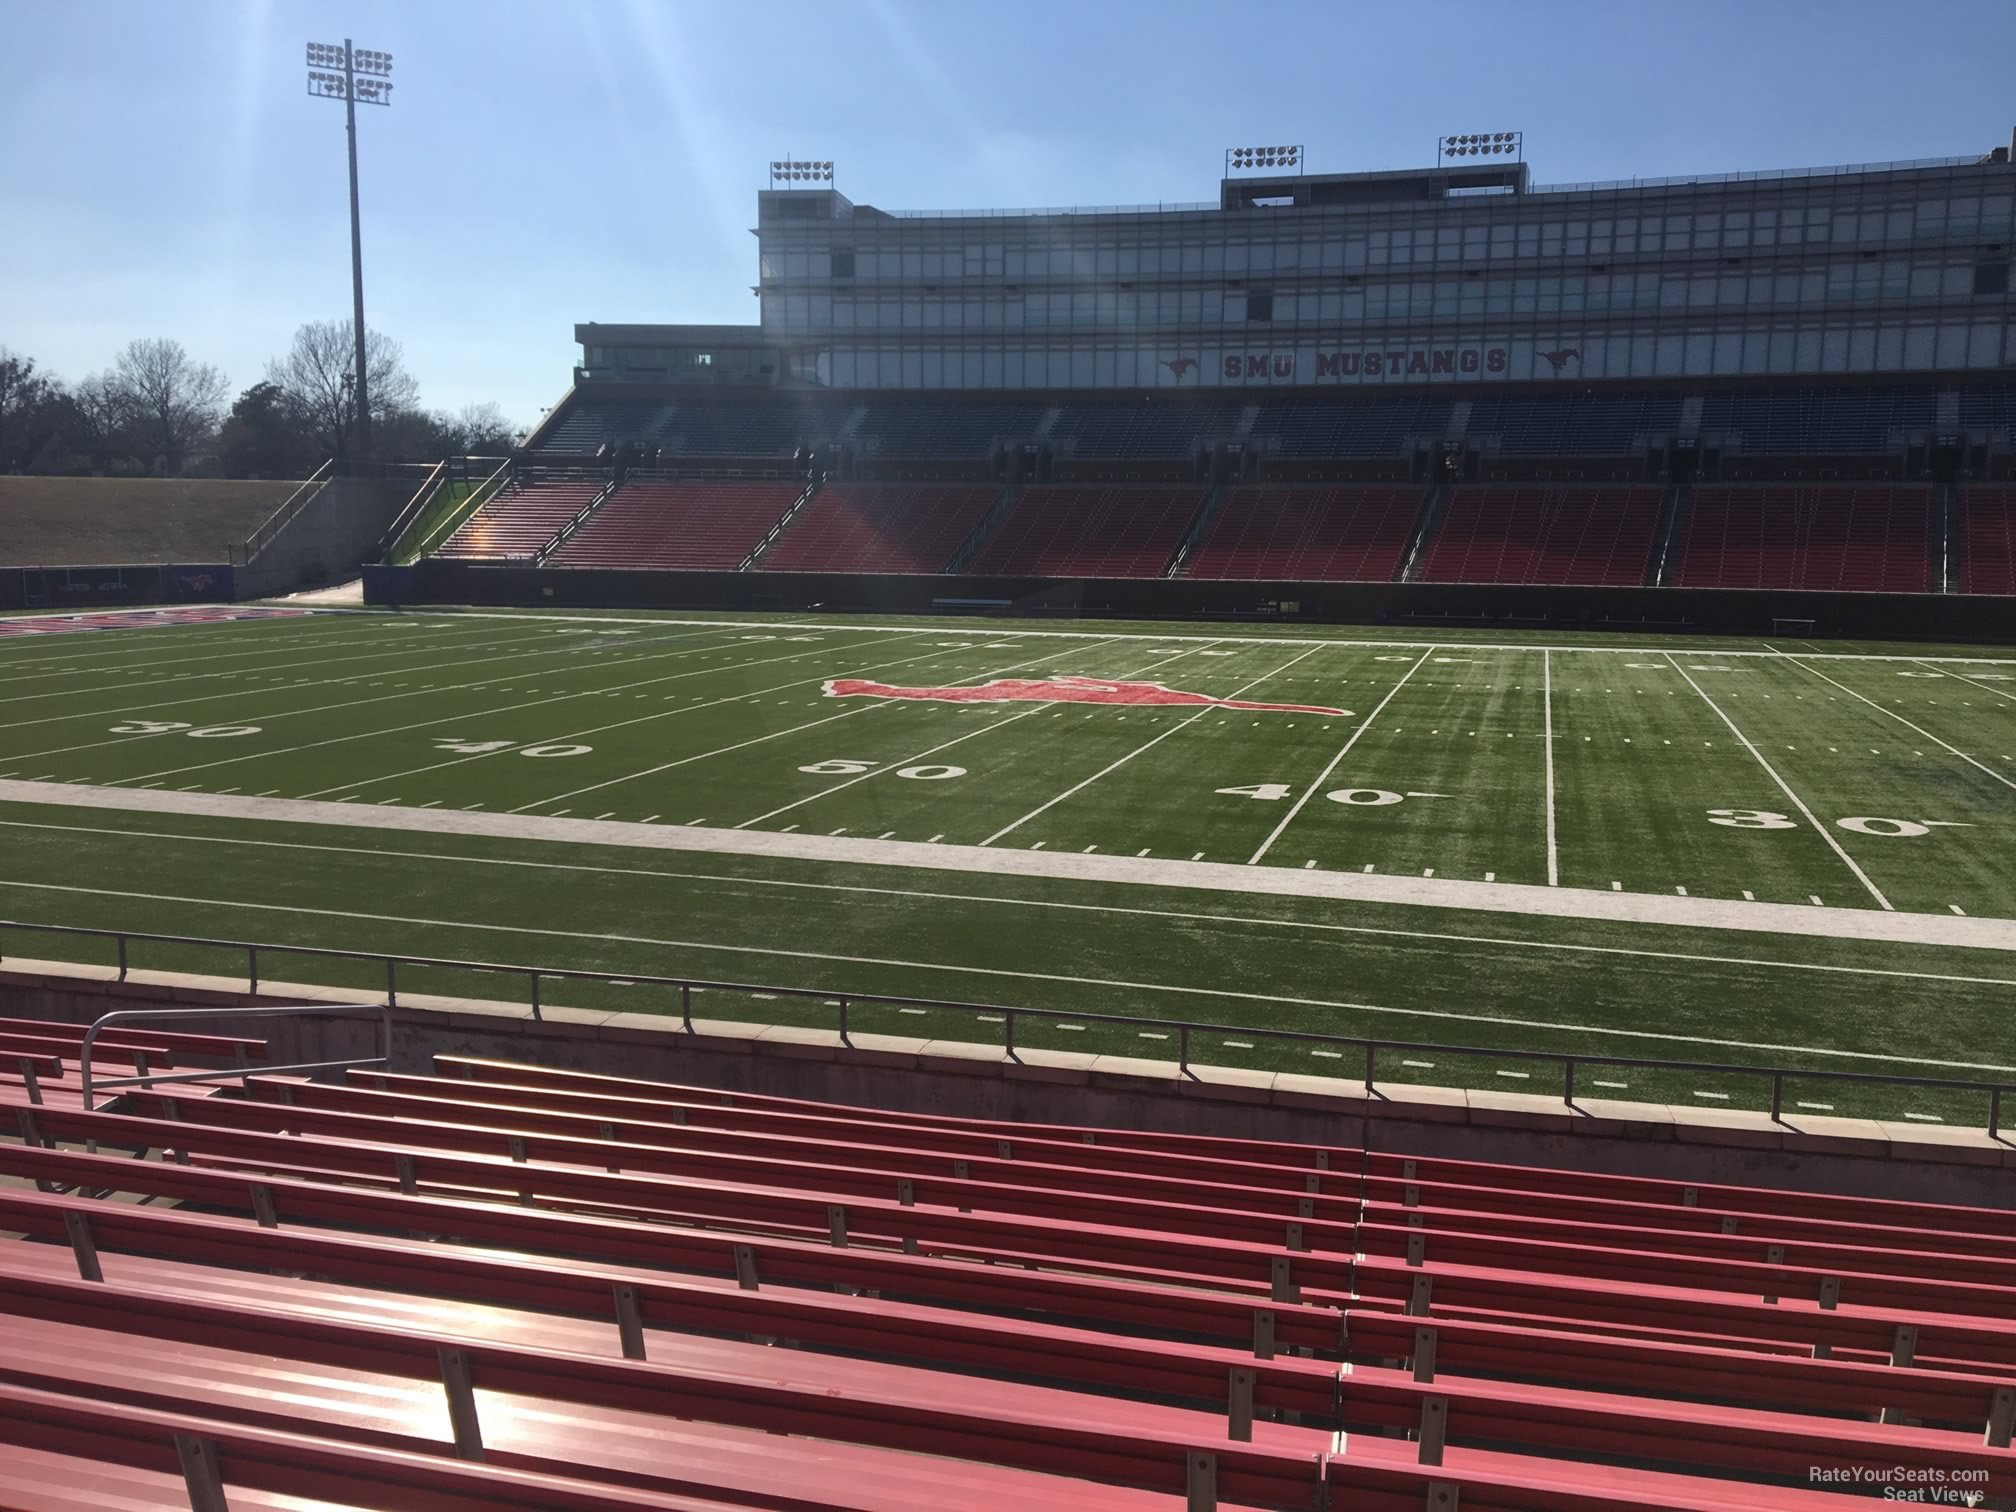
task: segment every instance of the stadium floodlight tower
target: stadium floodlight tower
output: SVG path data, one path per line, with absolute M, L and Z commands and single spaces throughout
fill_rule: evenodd
M 1488 132 L 1438 136 L 1436 155 L 1438 165 L 1454 158 L 1477 157 L 1506 159 L 1523 162 L 1523 132 L 1517 131 Z
M 369 457 L 371 441 L 362 276 L 355 105 L 361 103 L 390 107 L 392 56 L 389 52 L 354 48 L 348 38 L 342 45 L 307 43 L 307 92 L 314 97 L 342 100 L 346 106 L 355 352 L 356 448 L 359 457 Z
M 1300 172 L 1304 154 L 1303 147 L 1298 144 L 1260 147 L 1239 147 L 1226 149 L 1224 177 L 1230 178 L 1234 173 L 1273 172 L 1286 169 Z

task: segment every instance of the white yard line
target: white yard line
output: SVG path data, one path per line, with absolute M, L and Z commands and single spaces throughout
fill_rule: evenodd
M 819 719 L 781 728 L 726 746 L 694 754 L 668 762 L 524 804 L 507 811 L 513 814 L 522 814 L 573 798 L 654 775 L 693 763 L 710 759 L 886 707 L 892 700 L 881 700 L 846 709 Z M 665 718 L 687 711 L 671 710 L 646 718 Z M 705 708 L 711 706 L 703 703 L 693 708 Z
M 244 720 L 274 721 L 286 718 L 310 717 L 330 712 L 352 710 L 386 702 L 487 687 L 527 674 L 521 669 L 503 672 L 457 685 L 379 694 L 368 698 L 318 702 L 310 707 L 283 709 L 271 712 L 256 710 L 237 716 Z M 31 759 L 36 756 L 48 756 L 148 741 L 161 741 L 181 731 L 128 736 L 122 739 L 93 741 L 26 754 L 13 759 Z M 633 659 L 640 662 L 682 658 L 700 653 L 698 647 L 654 653 Z M 148 777 L 171 775 L 175 772 L 200 769 L 204 766 L 225 763 L 214 762 L 172 769 L 168 772 L 153 772 L 141 774 Z M 613 690 L 598 688 L 567 696 L 584 696 Z M 453 663 L 449 666 L 493 662 L 498 658 L 479 658 L 470 663 Z M 507 712 L 532 705 L 512 705 L 493 712 Z M 418 727 L 409 725 L 393 727 L 393 732 Z M 291 748 L 276 754 L 285 754 L 289 751 L 309 748 L 304 746 Z M 487 711 L 479 711 L 468 717 L 483 717 Z M 682 637 L 674 643 L 683 646 L 687 638 Z M 246 755 L 232 760 L 253 759 Z M 504 660 L 517 661 L 519 657 L 513 656 Z M 364 738 L 361 734 L 343 739 Z M 638 686 L 625 684 L 618 687 Z
M 862 774 L 766 812 L 735 826 L 739 829 L 746 829 L 889 772 L 1052 708 L 1054 704 L 1044 703 L 921 751 L 898 758 Z M 1089 647 L 1069 647 L 1009 664 L 1004 668 L 980 674 L 981 678 L 992 678 L 1062 656 L 1068 656 L 1099 648 L 1106 643 L 1101 642 Z
M 1213 711 L 1212 706 L 1205 706 L 1145 743 L 1126 753 L 1115 761 L 1015 820 L 981 842 L 982 846 L 991 846 L 994 842 L 1100 780 L 1169 737 L 1181 731 Z M 1312 648 L 1262 676 L 1250 681 L 1227 697 L 1232 700 L 1279 675 L 1314 652 Z
M 1919 660 L 1917 664 L 1933 671 L 1941 671 L 1978 689 L 1999 698 L 2016 703 L 2016 695 L 1994 688 L 1954 670 L 1950 666 L 1939 667 L 1927 660 Z
M 1553 749 L 1553 726 L 1551 706 L 1551 650 L 1543 653 L 1544 725 L 1547 885 L 1559 886 L 1559 871 L 1556 826 L 1556 797 Z
M 154 687 L 202 678 L 238 675 L 244 672 L 267 672 L 344 660 L 385 656 L 421 654 L 435 649 L 443 643 L 437 639 L 409 646 L 399 643 L 398 650 L 360 651 L 334 657 L 316 657 L 305 661 L 258 664 L 250 667 L 203 673 L 182 673 L 153 682 L 135 684 L 123 681 L 135 671 L 215 661 L 284 655 L 304 649 L 319 650 L 335 646 L 385 644 L 382 631 L 362 635 L 336 636 L 310 643 L 299 642 L 256 649 L 249 648 L 205 657 L 170 659 L 149 659 L 92 667 L 60 667 L 47 672 L 0 678 L 0 688 L 40 677 L 114 677 L 121 681 L 96 683 L 84 688 L 11 694 L 0 698 L 0 703 L 73 696 L 136 686 Z M 546 635 L 514 636 L 502 641 L 475 644 L 531 644 L 550 638 Z M 469 639 L 452 635 L 447 643 L 467 646 Z
M 654 712 L 619 721 L 564 733 L 541 736 L 534 744 L 555 741 L 567 741 L 580 737 L 681 716 L 725 705 L 746 704 L 764 694 L 823 681 L 826 675 L 822 673 L 808 679 L 800 678 L 752 691 L 744 689 L 717 698 Z M 488 759 L 493 756 L 507 754 L 508 751 L 463 756 L 398 772 L 381 774 L 313 792 L 304 796 L 311 798 L 407 777 Z M 807 652 L 750 663 L 740 663 L 730 666 L 682 676 L 705 675 L 710 672 L 742 671 L 754 667 L 821 654 L 821 652 Z M 583 793 L 639 777 L 683 763 L 682 761 L 655 768 L 632 772 L 590 788 L 578 789 Z M 887 667 L 901 666 L 942 655 L 942 651 L 934 650 L 921 655 L 890 662 L 874 663 L 862 670 L 872 671 Z M 582 695 L 567 695 L 562 698 L 549 698 L 522 707 L 536 707 L 541 704 L 565 701 L 565 697 L 574 697 Z M 557 802 L 571 793 L 551 796 L 541 802 Z M 867 646 L 888 643 L 871 641 L 861 644 Z M 678 679 L 668 678 L 653 680 L 660 682 Z M 878 703 L 866 706 L 872 708 L 884 706 Z M 848 646 L 848 650 L 861 649 L 856 646 Z M 778 731 L 779 735 L 791 731 Z
M 809 677 L 797 677 L 785 683 L 778 683 L 752 690 L 746 688 L 696 704 L 686 704 L 674 710 L 656 710 L 651 714 L 641 714 L 632 720 L 618 720 L 613 724 L 598 724 L 586 730 L 570 730 L 564 734 L 547 734 L 531 744 L 555 740 L 576 740 L 581 736 L 598 736 L 610 730 L 625 730 L 634 724 L 652 724 L 657 720 L 674 720 L 683 714 L 699 714 L 704 710 L 717 710 L 726 704 L 753 704 L 765 694 L 778 694 L 788 687 L 803 687 L 807 684 L 825 680 L 825 672 Z M 418 776 L 424 772 L 438 772 L 447 766 L 462 766 L 499 756 L 508 756 L 508 751 L 493 750 L 474 756 L 457 756 L 445 762 L 430 762 L 425 766 L 414 766 L 402 772 L 386 772 L 330 788 L 321 788 L 303 796 L 318 798 L 330 792 L 344 792 L 349 788 L 364 788 L 376 782 L 390 782 L 402 776 Z M 684 756 L 678 760 L 632 772 L 570 792 L 560 792 L 526 805 L 533 808 L 575 796 L 575 792 L 595 792 L 621 782 L 632 782 L 637 778 L 681 766 L 690 760 L 702 760 L 702 756 Z M 809 655 L 818 655 L 818 651 L 801 651 L 789 657 L 771 657 L 766 661 L 743 661 L 731 667 L 714 667 L 713 671 L 745 671 L 750 667 L 766 667 L 772 661 L 795 661 Z M 864 667 L 862 671 L 878 671 L 883 667 L 907 667 L 911 661 L 926 661 L 944 652 L 933 650 L 894 661 L 876 661 Z M 827 720 L 814 720 L 772 732 L 763 738 L 767 740 L 804 730 L 846 716 L 827 716 Z M 887 706 L 889 699 L 849 711 L 849 714 L 863 714 Z M 864 645 L 885 645 L 885 641 L 865 641 Z M 704 756 L 720 756 L 721 752 L 704 752 Z M 547 704 L 553 704 L 559 700 L 541 700 Z M 738 746 L 729 746 L 723 750 L 738 750 Z M 757 744 L 752 739 L 741 744 Z M 850 651 L 860 647 L 844 647 Z M 656 681 L 672 681 L 663 677 Z
M 1938 736 L 1815 668 L 1806 667 L 1798 657 L 1786 657 L 1792 664 L 1838 688 L 1945 749 L 2007 787 L 2016 790 L 2016 782 L 1991 768 Z
M 102 717 L 111 718 L 154 711 L 171 702 L 177 710 L 191 704 L 230 698 L 244 699 L 275 691 L 302 695 L 313 689 L 342 687 L 368 677 L 383 678 L 398 670 L 406 670 L 409 676 L 501 661 L 514 662 L 528 657 L 560 654 L 560 650 L 507 652 L 502 656 L 478 656 L 455 661 L 429 663 L 415 669 L 384 669 L 330 677 L 290 680 L 284 689 L 236 688 L 188 697 L 179 692 L 157 695 L 156 691 L 176 683 L 241 675 L 235 672 L 192 674 L 151 683 L 107 684 L 60 693 L 21 696 L 38 700 L 87 694 L 147 693 L 147 701 L 114 709 L 91 709 L 10 722 L 8 729 L 20 729 L 35 725 Z M 285 664 L 263 670 L 276 671 L 329 664 L 333 660 L 347 665 L 392 654 L 412 656 L 437 649 L 432 646 L 393 653 L 355 653 L 344 657 Z M 463 644 L 456 649 L 477 650 L 537 644 L 551 637 Z
M 1428 1010 L 1202 987 L 1187 983 L 1159 983 L 916 960 L 557 929 L 496 922 L 422 918 L 242 900 L 0 880 L 0 888 L 88 895 L 225 909 L 459 930 L 771 958 L 893 968 L 1127 990 L 1403 1017 L 1416 1017 L 1573 1032 L 1600 1036 L 1932 1067 L 2007 1073 L 2016 1066 L 1931 1060 L 1873 1052 L 1698 1037 L 1601 1025 L 1567 1024 L 1479 1015 L 1455 1010 Z
M 993 628 L 962 632 L 941 624 L 927 624 L 920 628 L 933 634 L 968 634 L 977 640 L 998 640 L 1013 637 L 1046 638 L 1122 635 L 1161 642 L 1266 646 L 1306 646 L 1385 650 L 1468 650 L 1533 653 L 1549 649 L 1576 654 L 1645 656 L 1665 655 L 1675 648 L 1635 646 L 1547 645 L 1535 643 L 1476 643 L 1460 641 L 1372 640 L 1278 636 L 1215 636 L 1164 634 L 1151 627 L 1124 631 L 1072 631 Z M 844 631 L 913 628 L 918 626 L 794 620 L 693 620 L 670 616 L 645 617 L 632 615 L 532 614 L 503 610 L 406 610 L 406 617 L 457 620 L 476 618 L 530 619 L 559 623 L 732 626 L 745 630 Z M 1893 653 L 1819 653 L 1820 659 L 1846 661 L 1911 662 L 1919 658 Z M 1779 653 L 1768 651 L 1682 647 L 1685 654 L 1713 657 L 1775 658 Z M 2016 657 L 1946 656 L 1925 658 L 1932 661 L 1995 666 L 2016 665 Z M 372 614 L 380 611 L 325 608 L 320 613 Z
M 516 714 L 533 708 L 647 686 L 735 671 L 814 654 L 810 652 L 758 661 L 738 663 L 718 668 L 703 668 L 604 687 L 587 688 L 530 701 L 516 701 L 486 709 L 464 711 L 433 719 L 362 731 L 276 750 L 254 751 L 237 756 L 155 772 L 141 773 L 140 778 L 172 776 L 238 762 L 295 754 L 301 751 L 324 748 L 333 745 L 432 728 L 442 724 L 454 724 Z M 506 673 L 471 683 L 426 691 L 436 694 L 482 688 L 522 674 Z M 332 710 L 345 711 L 389 699 L 419 696 L 413 693 L 381 695 L 375 698 L 327 706 Z M 680 658 L 700 653 L 693 649 L 635 658 L 638 662 Z M 328 792 L 341 791 L 382 779 L 375 777 L 317 791 L 312 797 Z M 385 776 L 400 776 L 406 773 L 392 773 Z M 128 778 L 119 781 L 132 781 L 140 779 Z
M 357 808 L 347 803 L 0 781 L 0 802 L 332 826 L 346 829 L 456 835 L 819 862 L 1287 897 L 1824 938 L 2016 951 L 2016 920 L 1777 904 L 1498 882 L 1249 866 L 1237 864 L 825 836 L 820 834 L 640 825 L 627 822 L 404 808 Z
M 1883 911 L 1891 911 L 1893 906 L 1819 819 L 1769 762 L 1758 747 L 1746 737 L 1733 721 L 1680 665 L 1671 653 L 1665 653 L 1671 664 L 1727 726 L 1740 744 L 1750 752 L 1767 774 L 1807 820 L 1814 830 L 1865 887 Z
M 1414 662 L 1367 716 L 1319 775 L 1305 790 L 1281 821 L 1249 859 L 1247 865 L 1257 864 L 1297 816 L 1313 795 L 1329 778 L 1344 757 L 1397 693 L 1428 659 L 1435 648 L 1431 648 Z

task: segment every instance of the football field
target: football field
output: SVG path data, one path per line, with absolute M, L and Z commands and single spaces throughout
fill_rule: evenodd
M 90 633 L 0 634 L 0 919 L 1144 1016 L 1231 1026 L 1193 1049 L 1213 1063 L 1348 1074 L 1336 1052 L 1236 1037 L 1241 1025 L 1469 1046 L 1995 1080 L 2016 1075 L 2016 658 L 1994 649 L 1293 627 L 770 617 L 290 611 L 241 621 L 111 616 Z M 1755 1079 L 1591 1066 L 1595 1095 L 1758 1107 Z M 1978 1099 L 1815 1082 L 1797 1094 L 1808 1110 L 1979 1123 Z M 1551 1072 L 1482 1055 L 1392 1053 L 1382 1078 L 1547 1092 Z M 1166 1030 L 1062 1022 L 1039 1031 L 1042 1046 L 1167 1059 Z M 856 1028 L 972 1039 L 989 1031 L 974 1015 L 912 1008 L 856 1017 Z M 650 989 L 577 984 L 549 999 L 592 1008 L 665 1009 Z M 818 1022 L 819 1004 L 709 999 L 713 1017 Z M 501 996 L 513 989 L 447 970 L 401 978 L 414 989 Z M 9 934 L 8 954 L 103 956 L 94 942 Z M 161 947 L 136 964 L 229 971 L 227 959 Z M 300 959 L 291 978 L 368 981 L 341 963 Z

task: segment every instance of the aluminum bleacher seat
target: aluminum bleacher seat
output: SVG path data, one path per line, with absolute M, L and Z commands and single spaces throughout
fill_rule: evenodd
M 733 483 L 664 481 L 638 478 L 627 481 L 550 557 L 550 566 L 570 568 L 631 568 L 732 571 L 744 561 L 804 491 L 805 483 L 795 480 Z
M 977 575 L 1077 577 L 1157 577 L 1165 571 L 1206 494 L 1203 487 L 1101 486 L 1027 486 L 966 570 Z
M 1466 433 L 1472 437 L 1497 436 L 1504 455 L 1616 455 L 1630 451 L 1635 440 L 1653 434 L 1671 434 L 1678 424 L 1682 400 L 1676 392 L 1638 394 L 1626 393 L 1489 395 L 1475 400 Z
M 851 406 L 828 399 L 781 394 L 760 400 L 699 400 L 680 403 L 660 429 L 660 444 L 669 452 L 689 456 L 726 457 L 788 457 L 804 445 L 830 442 L 843 429 Z
M 232 1504 L 450 1508 L 821 1508 L 930 1512 L 947 1507 L 1218 1508 L 1811 1509 L 1868 1506 L 1826 1477 L 1938 1474 L 1995 1499 L 2016 1492 L 2016 1213 L 1289 1143 L 891 1111 L 446 1055 L 426 1074 L 355 1070 L 335 1083 L 252 1072 L 226 1091 L 162 1086 L 95 1113 L 44 1103 L 0 1163 L 0 1504 L 31 1509 L 189 1504 L 180 1472 L 214 1474 Z
M 2016 486 L 1971 484 L 1961 490 L 1956 546 L 1959 559 L 1958 574 L 1959 592 L 1975 594 L 2016 594 Z
M 1260 441 L 1272 440 L 1275 451 L 1286 458 L 1365 458 L 1401 455 L 1409 437 L 1440 438 L 1447 430 L 1453 401 L 1439 395 L 1339 395 L 1316 399 L 1261 401 L 1250 435 Z
M 1082 458 L 1127 459 L 1175 458 L 1191 455 L 1202 440 L 1229 436 L 1241 406 L 1234 400 L 1198 400 L 1187 397 L 1119 400 L 1078 399 L 1064 405 L 1049 435 L 1069 455 Z
M 760 570 L 867 573 L 938 573 L 1000 497 L 996 485 L 835 483 L 822 486 L 758 563 Z
M 1705 394 L 1700 423 L 1703 433 L 1736 436 L 1745 453 L 1835 455 L 1882 452 L 1894 445 L 1893 431 L 1928 430 L 1935 418 L 1936 394 L 1932 388 L 1856 387 L 1852 388 L 1718 389 Z
M 1898 592 L 1927 592 L 1931 586 L 1933 522 L 1930 489 L 1923 486 L 1847 485 L 1812 487 L 1760 485 L 1700 485 L 1693 489 L 1674 547 L 1670 580 L 1678 586 Z
M 536 449 L 540 453 L 593 455 L 604 445 L 632 441 L 656 442 L 672 420 L 673 406 L 664 402 L 628 400 L 590 391 L 577 395 L 571 407 L 552 432 L 542 437 Z
M 986 457 L 996 442 L 1021 443 L 1032 438 L 1046 406 L 1035 402 L 998 403 L 936 402 L 918 398 L 871 403 L 856 435 L 865 453 L 890 458 L 971 459 Z
M 1391 581 L 1397 572 L 1425 491 L 1415 486 L 1244 486 L 1232 488 L 1205 536 L 1185 563 L 1181 574 L 1186 578 L 1291 581 Z
M 561 476 L 550 478 L 535 476 L 514 480 L 476 509 L 434 553 L 443 558 L 529 560 L 545 547 L 605 488 L 606 480 L 598 476 Z
M 1434 531 L 1418 579 L 1429 582 L 1632 586 L 1645 582 L 1664 492 L 1656 487 L 1610 486 L 1466 486 L 1456 486 Z

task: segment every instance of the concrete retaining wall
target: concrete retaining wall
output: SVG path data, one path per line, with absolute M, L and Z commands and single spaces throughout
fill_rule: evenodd
M 1185 1078 L 1172 1062 L 1028 1050 L 1011 1060 L 996 1048 L 962 1042 L 857 1034 L 845 1046 L 829 1031 L 697 1019 L 693 1036 L 663 1016 L 550 1007 L 538 1022 L 524 1004 L 401 994 L 396 1012 L 392 1069 L 425 1073 L 436 1054 L 477 1055 L 739 1091 L 955 1116 L 1285 1140 L 1413 1154 L 1896 1199 L 2016 1208 L 2016 1136 L 1801 1115 L 1774 1125 L 1765 1114 L 1596 1100 L 1574 1106 L 1528 1094 L 1394 1087 L 1371 1097 L 1348 1079 L 1194 1066 Z M 0 1015 L 83 1024 L 118 1007 L 246 1007 L 260 1003 L 360 1003 L 370 999 L 338 989 L 269 982 L 255 998 L 240 980 L 147 971 L 118 982 L 110 969 L 11 958 L 0 966 Z M 331 1013 L 235 1027 L 267 1037 L 273 1064 L 374 1056 L 376 1016 Z M 227 1025 L 196 1022 L 172 1027 L 225 1032 Z

